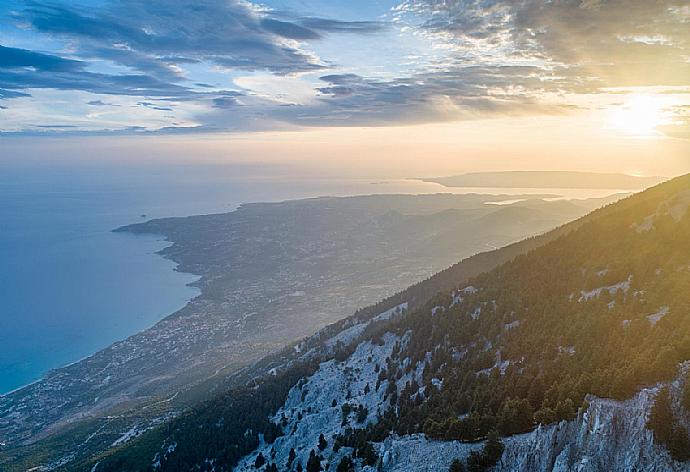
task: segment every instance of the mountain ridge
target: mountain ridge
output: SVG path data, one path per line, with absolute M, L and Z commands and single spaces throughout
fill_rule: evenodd
M 240 471 L 257 461 L 260 451 L 267 467 L 294 454 L 286 454 L 297 445 L 296 459 L 299 463 L 354 464 L 357 470 L 369 470 L 376 463 L 385 470 L 403 470 L 385 461 L 388 439 L 426 436 L 435 444 L 464 444 L 483 439 L 492 427 L 504 436 L 508 455 L 518 434 L 540 434 L 538 425 L 566 424 L 561 450 L 536 470 L 573 470 L 589 456 L 591 471 L 604 464 L 621 466 L 613 450 L 596 451 L 576 446 L 574 432 L 594 405 L 606 412 L 604 428 L 611 427 L 610 421 L 628 421 L 617 405 L 640 394 L 640 387 L 677 378 L 677 390 L 687 388 L 686 373 L 677 374 L 678 363 L 690 358 L 690 331 L 687 299 L 681 287 L 687 287 L 690 260 L 683 244 L 690 233 L 689 213 L 676 208 L 685 201 L 678 196 L 690 189 L 690 176 L 684 176 L 596 211 L 545 236 L 531 252 L 514 257 L 488 272 L 454 280 L 460 284 L 415 307 L 412 300 L 394 303 L 415 292 L 410 289 L 331 328 L 329 336 L 317 335 L 291 348 L 302 360 L 271 367 L 264 377 L 251 382 L 250 391 L 273 398 L 253 421 L 270 418 L 263 433 L 241 446 L 224 435 L 230 425 L 214 427 L 216 437 L 206 437 L 203 451 L 194 450 L 190 431 L 208 424 L 211 418 L 233 421 L 233 394 L 200 407 L 169 427 L 162 444 L 175 444 L 174 451 L 164 454 L 159 465 L 164 471 L 194 466 L 206 470 L 224 470 L 239 461 Z M 639 426 L 657 406 L 658 390 L 652 389 L 634 412 L 647 456 L 618 458 L 630 465 L 655 464 L 656 470 L 689 470 L 690 465 L 670 459 L 655 425 Z M 129 449 L 103 459 L 98 470 L 115 470 L 132 460 L 134 450 L 145 442 L 134 442 Z M 487 463 L 477 448 L 466 448 L 457 458 L 478 467 Z M 681 431 L 685 412 L 683 408 L 673 412 L 674 431 Z M 516 464 L 499 457 L 499 470 L 518 470 Z M 620 444 L 632 444 L 635 439 L 624 431 Z M 323 445 L 312 437 L 320 429 L 326 434 Z M 653 215 L 652 224 L 637 229 Z M 450 278 L 437 284 L 450 284 Z
M 318 199 L 246 205 L 236 213 L 157 220 L 137 225 L 137 230 L 162 233 L 174 244 L 162 253 L 180 265 L 179 270 L 201 274 L 198 284 L 204 295 L 152 327 L 64 369 L 58 369 L 36 384 L 0 399 L 0 441 L 7 443 L 0 451 L 0 467 L 19 471 L 40 464 L 50 466 L 64 460 L 77 461 L 133 438 L 135 433 L 154 427 L 201 400 L 209 398 L 258 375 L 252 364 L 271 352 L 316 331 L 305 317 L 317 317 L 321 327 L 439 270 L 450 262 L 485 249 L 484 230 L 469 223 L 473 218 L 502 209 L 486 202 L 503 202 L 507 196 L 457 195 L 444 194 L 423 196 L 400 195 Z M 574 214 L 559 202 L 543 203 L 553 221 L 537 221 L 521 235 L 507 232 L 490 236 L 491 244 L 502 245 L 571 219 Z M 580 215 L 601 205 L 605 200 L 593 199 L 573 204 Z M 438 217 L 434 213 L 454 207 L 462 213 Z M 446 243 L 437 251 L 427 242 L 439 237 Z

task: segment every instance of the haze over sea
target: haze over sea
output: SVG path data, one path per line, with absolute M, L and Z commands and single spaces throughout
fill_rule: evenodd
M 159 166 L 152 164 L 88 164 L 64 166 L 33 162 L 23 164 L 19 162 L 4 163 L 0 175 L 0 352 L 0 394 L 36 380 L 50 369 L 76 361 L 147 327 L 183 306 L 198 290 L 187 285 L 197 279 L 195 275 L 174 272 L 174 263 L 155 254 L 168 243 L 155 236 L 138 236 L 110 231 L 120 226 L 151 218 L 231 211 L 243 202 L 270 201 L 325 195 L 347 195 L 381 193 L 431 193 L 442 192 L 467 193 L 467 189 L 447 189 L 437 184 L 408 180 L 375 182 L 368 180 L 270 178 L 262 167 L 234 165 Z M 516 193 L 516 189 L 500 189 L 500 193 Z M 481 189 L 481 193 L 495 193 L 499 190 Z M 579 191 L 578 196 L 590 196 L 590 192 Z M 544 188 L 532 193 L 549 193 Z

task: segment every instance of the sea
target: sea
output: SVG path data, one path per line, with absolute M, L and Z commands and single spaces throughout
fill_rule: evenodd
M 111 231 L 120 226 L 161 217 L 228 212 L 245 202 L 272 201 L 329 195 L 340 196 L 363 194 L 405 193 L 551 193 L 552 189 L 448 189 L 437 184 L 405 179 L 389 180 L 327 178 L 307 178 L 240 165 L 196 165 L 192 163 L 175 165 L 119 163 L 50 165 L 32 162 L 26 165 L 14 163 L 0 166 L 0 395 L 39 379 L 52 369 L 74 362 L 148 327 L 182 307 L 199 292 L 192 284 L 197 276 L 176 271 L 175 263 L 156 254 L 169 243 L 157 235 L 135 235 Z M 578 190 L 577 194 L 553 190 L 571 197 L 602 196 L 611 192 Z

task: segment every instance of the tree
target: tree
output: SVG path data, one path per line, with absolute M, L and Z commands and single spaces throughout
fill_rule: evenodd
M 449 469 L 449 472 L 465 472 L 465 468 L 463 464 L 460 460 L 456 458 L 452 462 Z
M 674 416 L 668 387 L 664 387 L 658 393 L 653 406 L 646 426 L 654 432 L 654 441 L 659 444 L 664 445 L 675 460 L 682 461 L 686 461 L 690 460 L 690 438 L 687 429 L 677 423 Z
M 351 456 L 344 456 L 341 460 L 337 467 L 336 472 L 354 472 L 355 470 L 354 463 L 350 457 Z
M 287 464 L 288 469 L 294 461 L 296 457 L 296 453 L 294 449 L 295 448 L 291 448 L 289 452 Z
M 306 468 L 306 472 L 321 472 L 321 462 L 319 456 L 317 456 L 314 450 L 312 450 L 308 459 Z
M 688 431 L 683 427 L 679 425 L 675 425 L 673 428 L 671 437 L 667 445 L 669 452 L 673 458 L 679 461 L 686 461 L 690 460 L 690 439 L 688 435 Z
M 371 465 L 371 466 L 375 465 L 378 460 L 378 455 L 375 451 L 372 445 L 368 440 L 357 450 L 356 456 L 363 459 L 365 465 Z
M 472 451 L 468 459 L 468 468 L 469 472 L 482 472 L 498 463 L 504 451 L 504 446 L 497 432 L 492 430 L 488 435 L 486 443 L 484 445 L 482 452 Z
M 504 450 L 504 446 L 497 432 L 492 430 L 487 437 L 487 441 L 484 446 L 483 453 L 487 462 L 489 466 L 493 466 L 500 460 Z
M 325 450 L 328 445 L 328 444 L 322 432 L 319 437 L 318 443 L 318 447 L 320 451 L 321 451 Z
M 483 472 L 486 468 L 485 461 L 482 453 L 477 451 L 472 451 L 469 456 L 467 462 L 469 472 Z
M 556 420 L 556 414 L 553 409 L 548 407 L 544 407 L 537 411 L 534 415 L 534 421 L 537 423 L 546 425 L 552 423 Z
M 262 453 L 260 451 L 255 460 L 254 467 L 257 469 L 261 468 L 266 462 L 266 460 Z
M 566 398 L 563 402 L 558 402 L 555 412 L 558 420 L 570 420 L 574 418 L 576 414 L 574 403 L 570 398 Z
M 528 431 L 532 428 L 534 413 L 530 402 L 526 399 L 510 399 L 504 403 L 498 417 L 498 427 L 502 434 L 506 435 L 520 433 Z
M 653 431 L 655 443 L 667 445 L 673 435 L 673 422 L 674 422 L 670 398 L 668 388 L 664 387 L 658 393 L 653 406 L 646 426 Z
M 357 412 L 357 414 L 356 421 L 359 423 L 363 423 L 366 419 L 368 415 L 368 409 L 362 405 L 359 405 Z

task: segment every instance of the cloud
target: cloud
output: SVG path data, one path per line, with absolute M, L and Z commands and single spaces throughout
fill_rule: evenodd
M 230 109 L 240 105 L 237 98 L 243 94 L 206 83 L 208 76 L 233 70 L 270 73 L 279 76 L 322 70 L 327 66 L 314 54 L 302 48 L 304 42 L 320 40 L 331 34 L 367 34 L 384 29 L 381 22 L 356 21 L 352 22 L 277 12 L 242 0 L 107 0 L 96 8 L 85 8 L 69 2 L 50 2 L 39 0 L 27 3 L 25 10 L 10 13 L 16 26 L 37 35 L 37 46 L 43 37 L 52 39 L 54 49 L 56 41 L 63 41 L 66 46 L 50 53 L 0 45 L 0 100 L 31 97 L 32 90 L 49 89 L 125 97 L 129 96 L 193 103 L 196 108 Z M 171 108 L 142 99 L 139 106 L 165 111 L 176 111 Z M 90 99 L 89 106 L 105 106 L 105 102 Z
M 104 102 L 101 100 L 92 100 L 87 102 L 87 105 L 92 106 L 118 106 L 111 103 Z
M 658 131 L 662 132 L 668 136 L 675 138 L 690 140 L 690 104 L 686 104 L 672 107 L 669 114 L 671 115 L 672 119 L 670 123 L 657 127 Z
M 137 105 L 155 110 L 162 111 L 173 111 L 173 108 L 170 107 L 157 105 L 153 103 L 149 102 L 138 102 Z
M 262 28 L 279 36 L 291 39 L 300 40 L 319 39 L 320 35 L 315 31 L 290 22 L 281 21 L 269 18 L 265 18 L 260 23 Z
M 6 47 L 0 45 L 0 67 L 7 69 L 18 69 L 30 67 L 40 71 L 57 72 L 70 72 L 83 69 L 83 63 L 55 56 L 22 49 Z
M 527 113 L 565 113 L 568 106 L 550 105 L 539 102 L 539 95 L 559 88 L 559 80 L 555 78 L 551 81 L 544 83 L 536 75 L 539 71 L 535 66 L 477 66 L 452 66 L 446 70 L 419 73 L 412 76 L 386 80 L 369 79 L 353 74 L 333 74 L 319 77 L 327 86 L 317 88 L 324 97 L 321 106 L 314 106 L 309 110 L 300 110 L 299 121 L 304 122 L 342 124 L 342 117 L 346 115 L 351 125 L 387 125 L 401 123 L 415 123 L 463 119 L 494 115 L 517 115 Z
M 380 32 L 388 28 L 388 24 L 377 21 L 351 21 L 349 22 L 322 18 L 314 17 L 306 17 L 299 19 L 299 23 L 307 28 L 322 32 L 333 33 L 346 33 L 369 34 Z
M 681 124 L 669 125 L 665 125 L 657 127 L 659 131 L 670 137 L 679 139 L 690 140 L 690 120 Z
M 235 0 L 120 0 L 94 12 L 83 11 L 75 7 L 35 2 L 22 13 L 27 22 L 39 32 L 67 37 L 74 42 L 81 53 L 108 60 L 166 79 L 179 74 L 174 66 L 187 63 L 208 62 L 222 66 L 250 70 L 265 70 L 278 74 L 287 74 L 321 69 L 325 66 L 315 56 L 300 49 L 294 41 L 317 40 L 325 32 L 371 32 L 381 27 L 375 22 L 348 22 L 316 18 L 297 18 L 290 20 L 273 18 L 269 10 L 260 9 L 245 1 Z
M 195 94 L 186 87 L 163 81 L 151 76 L 142 74 L 132 74 L 112 75 L 86 71 L 86 62 L 67 59 L 60 57 L 17 48 L 11 48 L 0 45 L 0 98 L 11 98 L 29 95 L 21 90 L 39 88 L 46 88 L 62 90 L 78 90 L 101 94 L 145 96 L 190 96 Z
M 19 92 L 15 90 L 9 90 L 0 88 L 0 99 L 9 99 L 22 97 L 26 97 L 30 96 L 29 94 L 21 92 Z
M 567 90 L 580 91 L 584 88 L 596 89 L 603 86 L 687 85 L 690 74 L 690 31 L 688 14 L 683 14 L 688 2 L 661 0 L 564 0 L 549 2 L 534 0 L 511 1 L 503 0 L 407 0 L 398 9 L 399 15 L 413 15 L 422 19 L 421 30 L 445 39 L 447 46 L 455 48 L 458 57 L 489 61 L 530 61 L 541 66 L 544 74 L 548 74 L 556 67 L 563 78 L 562 87 Z M 478 58 L 476 50 L 483 56 Z
M 135 98 L 128 103 L 174 114 L 168 126 L 155 121 L 159 133 L 180 133 L 270 129 L 300 126 L 380 126 L 530 113 L 566 113 L 575 106 L 566 98 L 572 94 L 595 94 L 612 87 L 688 85 L 690 74 L 690 13 L 685 2 L 665 0 L 405 0 L 395 9 L 393 21 L 344 21 L 270 9 L 242 0 L 106 0 L 102 7 L 86 10 L 67 2 L 50 4 L 41 0 L 32 2 L 15 18 L 38 35 L 64 42 L 65 47 L 53 53 L 0 46 L 0 99 L 27 98 L 32 89 L 56 89 Z M 395 33 L 400 63 L 411 62 L 408 68 L 348 68 L 337 65 L 341 55 L 352 63 L 363 47 L 378 48 L 367 35 Z M 267 75 L 276 80 L 268 94 L 239 80 L 236 69 L 251 77 Z M 314 42 L 331 40 L 348 34 L 363 36 L 332 41 L 319 52 L 335 56 L 320 58 L 308 49 Z M 403 38 L 416 37 L 425 46 L 405 55 Z M 242 92 L 215 85 L 233 79 Z M 123 127 L 116 132 L 138 133 L 152 130 Z M 90 99 L 89 106 L 103 106 L 111 103 Z M 684 125 L 667 132 L 684 136 Z M 185 122 L 184 130 L 174 131 L 175 123 Z M 388 44 L 380 47 L 388 54 Z
M 223 109 L 234 108 L 241 105 L 235 96 L 223 96 L 221 97 L 217 97 L 213 99 L 213 107 Z

